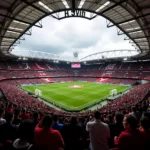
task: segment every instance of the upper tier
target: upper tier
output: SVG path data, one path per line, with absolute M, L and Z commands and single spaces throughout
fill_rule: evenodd
M 0 62 L 0 70 L 34 70 L 58 70 L 67 69 L 71 69 L 71 64 L 63 63 L 58 63 L 46 62 L 42 62 L 36 61 L 38 62 L 32 61 L 12 61 L 10 62 Z M 81 69 L 88 70 L 88 69 L 99 70 L 150 70 L 150 61 L 145 61 L 147 62 L 116 62 L 108 63 L 110 62 L 98 64 L 81 64 Z

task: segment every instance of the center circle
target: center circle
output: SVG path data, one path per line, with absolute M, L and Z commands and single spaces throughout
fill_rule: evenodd
M 83 86 L 81 85 L 73 85 L 69 86 L 69 88 L 83 88 Z

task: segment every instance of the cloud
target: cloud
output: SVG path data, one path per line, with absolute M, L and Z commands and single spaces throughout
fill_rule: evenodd
M 32 36 L 25 36 L 26 40 L 21 42 L 21 44 L 15 49 L 25 50 L 29 50 L 46 52 L 56 54 L 63 58 L 67 59 L 69 58 L 73 59 L 73 52 L 77 51 L 79 53 L 79 57 L 81 58 L 94 53 L 111 50 L 120 49 L 134 49 L 128 42 L 123 40 L 123 36 L 118 36 L 117 33 L 116 27 L 111 28 L 107 28 L 106 25 L 106 21 L 103 17 L 98 17 L 90 21 L 85 19 L 77 18 L 72 18 L 61 20 L 60 21 L 50 17 L 47 17 L 43 19 L 43 28 L 41 29 L 34 27 L 33 26 L 32 32 Z

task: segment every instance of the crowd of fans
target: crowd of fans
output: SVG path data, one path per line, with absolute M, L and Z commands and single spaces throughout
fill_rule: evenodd
M 113 100 L 114 101 L 111 101 L 106 105 L 101 108 L 102 113 L 103 112 L 112 111 L 119 110 L 121 108 L 126 108 L 132 105 L 135 105 L 141 101 L 142 101 L 142 100 L 145 96 L 146 95 L 149 93 L 150 89 L 150 83 L 146 83 L 148 84 L 139 85 L 132 89 L 128 92 L 122 96 Z
M 71 66 L 71 64 L 61 63 L 55 63 L 36 61 L 12 61 L 8 62 L 8 61 L 6 62 L 0 62 L 0 69 L 16 70 L 20 69 L 25 70 L 55 70 L 55 69 L 59 70 L 61 68 L 65 69 L 69 69 Z M 115 62 L 107 63 L 109 62 L 98 64 L 86 65 L 82 64 L 82 68 L 86 69 L 86 70 L 90 69 L 97 70 L 130 70 L 150 70 L 149 62 L 148 61 L 146 62 Z
M 63 115 L 57 115 L 53 113 L 42 113 L 42 114 L 37 111 L 35 111 L 29 114 L 25 109 L 20 109 L 9 103 L 3 99 L 1 99 L 0 108 L 0 149 L 3 150 L 63 150 L 61 149 L 68 150 L 110 150 L 150 150 L 150 121 L 149 100 L 145 101 L 140 105 L 133 106 L 130 110 L 126 111 L 125 109 L 121 111 L 112 112 L 104 114 L 100 113 L 100 111 L 96 111 L 86 116 L 78 117 L 74 115 L 69 116 Z
M 117 84 L 131 85 L 132 85 L 137 82 L 137 80 L 127 79 L 120 79 L 106 78 L 99 78 L 95 81 L 97 82 L 104 83 Z
M 52 112 L 57 112 L 57 110 L 51 108 L 47 105 L 44 103 L 40 101 L 39 101 L 35 98 L 30 95 L 29 95 L 23 91 L 18 89 L 19 88 L 15 86 L 10 84 L 1 83 L 0 86 L 1 90 L 2 89 L 6 96 L 11 102 L 12 103 L 16 105 L 16 107 L 20 109 L 20 108 L 27 107 L 25 108 L 29 111 L 36 111 L 48 113 L 54 111 Z
M 120 78 L 129 79 L 127 78 L 134 79 L 145 79 L 150 77 L 149 75 L 150 71 L 132 71 L 124 70 L 122 71 L 118 70 L 116 71 L 114 70 L 110 72 L 111 71 L 105 70 L 86 70 L 82 69 L 78 70 L 70 70 L 64 69 L 66 70 L 62 70 L 48 71 L 50 72 L 45 71 L 41 71 L 41 72 L 33 70 L 28 71 L 24 70 L 18 71 L 12 71 L 8 70 L 2 71 L 0 69 L 0 80 L 6 79 L 19 78 L 27 78 L 44 77 L 70 77 L 74 76 L 85 77 L 95 77 L 116 78 Z
M 9 100 L 19 108 L 23 108 L 24 107 L 28 109 L 26 110 L 33 111 L 37 111 L 37 110 L 41 112 L 50 112 L 57 113 L 57 110 L 53 109 L 48 106 L 43 102 L 38 100 L 32 96 L 19 89 L 16 85 L 6 83 L 2 83 L 1 82 L 0 87 L 3 91 Z M 100 111 L 103 112 L 113 111 L 122 109 L 135 105 L 141 101 L 142 101 L 145 96 L 149 93 L 150 89 L 150 84 L 148 83 L 146 84 L 139 85 L 133 88 L 128 92 L 117 98 L 111 101 L 106 105 L 100 108 Z M 59 110 L 58 113 L 60 113 Z M 83 114 L 82 112 L 81 114 Z
M 150 70 L 148 63 L 149 62 L 133 63 L 135 62 L 129 63 L 107 63 L 96 65 L 82 65 L 80 69 L 71 69 L 71 64 L 55 64 L 51 63 L 51 64 L 39 62 L 10 62 L 4 63 L 0 62 L 0 80 L 6 79 L 17 78 L 46 77 L 69 77 L 73 76 L 88 77 L 93 77 L 118 78 L 122 78 L 129 79 L 127 78 L 142 79 L 148 79 L 150 78 L 149 74 Z
M 106 78 L 102 78 L 86 77 L 58 77 L 56 78 L 41 78 L 25 79 L 27 78 L 22 79 L 18 78 L 20 79 L 12 79 L 6 80 L 2 80 L 1 83 L 6 83 L 14 85 L 32 84 L 38 84 L 47 83 L 62 82 L 78 81 L 96 82 L 110 84 L 118 84 L 131 85 L 137 82 L 139 80 L 125 79 L 116 79 Z
M 6 97 L 0 97 L 0 150 L 63 150 L 83 150 L 87 149 L 94 150 L 109 150 L 107 149 L 116 150 L 150 150 L 150 108 L 149 99 L 145 100 L 145 96 L 149 94 L 150 90 L 150 83 L 139 85 L 133 88 L 121 96 L 111 101 L 106 105 L 94 112 L 92 111 L 72 112 L 66 112 L 61 109 L 57 110 L 47 105 L 43 102 L 19 89 L 16 85 L 27 84 L 40 84 L 48 81 L 52 82 L 50 77 L 45 80 L 41 79 L 26 79 L 26 77 L 45 77 L 50 76 L 59 77 L 51 79 L 55 82 L 79 80 L 93 82 L 95 81 L 103 83 L 124 84 L 132 84 L 138 80 L 120 79 L 113 79 L 103 80 L 103 77 L 122 77 L 129 78 L 133 77 L 136 78 L 140 77 L 144 78 L 149 76 L 149 72 L 144 70 L 150 70 L 148 63 L 144 63 L 139 66 L 135 63 L 130 64 L 128 63 L 103 64 L 98 67 L 96 65 L 94 68 L 88 67 L 83 67 L 83 70 L 72 70 L 58 65 L 54 65 L 39 63 L 26 63 L 18 64 L 17 62 L 13 64 L 5 63 L 0 63 L 0 69 L 5 69 L 0 72 L 0 79 L 9 78 L 13 78 L 10 80 L 6 80 L 1 82 L 0 86 Z M 12 70 L 20 68 L 23 71 Z M 101 76 L 101 78 L 93 78 L 97 76 Z M 49 70 L 48 72 L 44 71 L 38 71 L 41 70 Z M 14 81 L 14 78 L 21 78 Z M 24 71 L 29 70 L 31 71 Z

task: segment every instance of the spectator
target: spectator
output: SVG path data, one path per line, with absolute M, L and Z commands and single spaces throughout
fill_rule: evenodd
M 26 109 L 23 109 L 22 111 L 22 115 L 21 113 L 20 118 L 22 118 L 22 120 L 29 119 L 30 119 L 30 115 L 26 112 Z
M 93 150 L 108 150 L 108 145 L 107 140 L 109 139 L 110 135 L 110 133 L 108 125 L 102 122 L 101 121 L 101 115 L 99 111 L 96 111 L 94 114 L 95 120 L 91 122 L 88 122 L 86 128 L 87 131 L 89 131 L 91 143 L 90 141 L 90 149 Z
M 19 117 L 20 111 L 19 109 L 15 109 L 14 114 L 14 119 L 13 124 L 15 125 L 19 125 L 22 121 L 23 120 Z
M 57 115 L 54 115 L 53 118 L 54 123 L 52 124 L 52 128 L 55 130 L 60 130 L 63 126 L 63 124 L 59 123 L 58 124 L 58 119 Z
M 107 124 L 109 125 L 114 124 L 114 116 L 111 114 L 108 115 L 108 120 Z
M 110 136 L 108 144 L 109 142 L 109 148 L 115 147 L 114 146 L 114 138 L 116 130 L 116 124 L 115 124 L 113 115 L 109 114 L 108 117 L 108 122 L 107 123 L 109 127 L 110 131 Z
M 4 109 L 0 108 L 0 126 L 6 123 L 6 121 L 7 120 L 3 119 L 4 112 Z
M 33 119 L 34 127 L 36 127 L 36 126 L 39 122 L 38 118 L 38 114 L 39 113 L 35 112 L 33 114 Z
M 4 145 L 8 145 L 6 144 L 8 143 L 12 144 L 10 143 L 13 142 L 16 138 L 17 133 L 16 135 L 17 132 L 17 126 L 13 125 L 12 123 L 14 116 L 12 112 L 7 112 L 5 115 L 6 123 L 0 126 L 0 140 Z
M 10 103 L 6 109 L 6 112 L 13 112 L 14 108 L 12 104 Z
M 138 130 L 137 129 L 137 118 L 136 120 L 135 116 L 131 115 L 126 115 L 123 120 L 123 125 L 125 129 L 125 131 L 121 132 L 121 134 L 117 137 L 115 137 L 115 144 L 119 150 L 144 150 L 144 135 Z
M 89 139 L 89 135 L 87 131 L 86 130 L 85 118 L 84 117 L 80 117 L 79 120 L 79 125 L 82 129 L 83 135 L 82 133 L 83 137 L 82 135 L 84 146 L 84 147 L 88 148 L 89 146 L 89 141 L 86 139 Z
M 61 130 L 61 133 L 64 139 L 65 145 L 65 150 L 78 150 L 76 149 L 81 150 L 83 148 L 82 143 L 82 133 L 83 135 L 82 127 L 79 126 L 77 120 L 77 118 L 76 117 L 72 117 L 70 123 L 64 125 Z
M 38 150 L 59 150 L 57 149 L 62 148 L 64 147 L 63 140 L 60 133 L 58 132 L 60 131 L 54 130 L 51 128 L 52 122 L 52 117 L 50 115 L 46 115 L 43 119 L 37 126 L 35 129 L 34 133 L 35 139 L 35 145 L 37 149 Z
M 139 122 L 141 117 L 141 113 L 138 111 L 137 110 L 135 106 L 134 106 L 131 108 L 132 112 L 130 114 L 134 115 L 136 118 L 139 124 Z
M 79 120 L 79 126 L 82 128 L 83 132 L 84 139 L 86 140 L 88 136 L 88 134 L 86 130 L 85 119 L 84 117 L 80 117 Z
M 122 122 L 123 120 L 123 115 L 117 112 L 114 119 L 114 123 L 109 124 L 111 123 L 107 124 L 109 125 L 110 133 L 109 144 L 109 148 L 113 148 L 115 146 L 114 143 L 114 137 L 119 135 L 124 129 Z
M 19 136 L 19 138 L 14 141 L 13 144 L 13 150 L 31 150 L 33 149 L 33 145 L 29 143 L 32 141 L 34 130 L 34 126 L 33 121 L 29 120 L 26 120 L 24 121 L 20 124 L 18 132 Z
M 122 124 L 123 120 L 123 115 L 120 113 L 116 113 L 115 118 L 115 136 L 119 136 L 122 131 L 124 130 L 123 123 Z
M 140 121 L 140 131 L 144 134 L 146 139 L 145 140 L 146 144 L 145 142 L 145 150 L 150 150 L 150 129 L 149 131 L 150 127 L 150 120 L 146 117 L 142 117 Z

